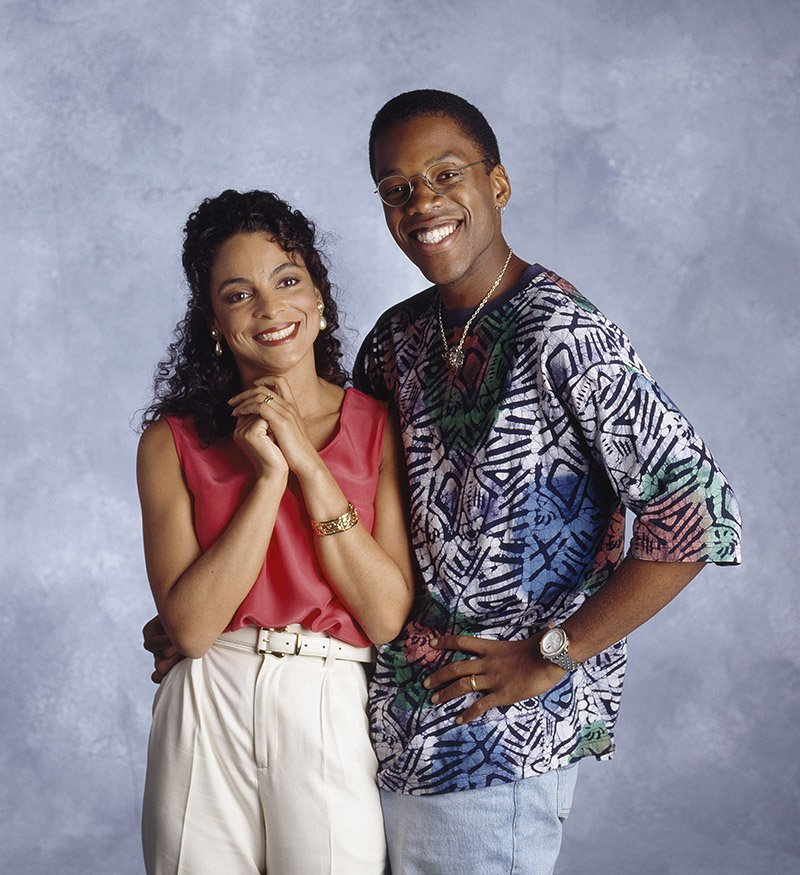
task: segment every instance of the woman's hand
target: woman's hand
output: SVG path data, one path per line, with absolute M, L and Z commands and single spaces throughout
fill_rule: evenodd
M 288 472 L 288 464 L 283 454 L 269 433 L 269 425 L 263 418 L 256 414 L 242 412 L 238 415 L 233 437 L 236 444 L 243 452 L 259 476 L 267 478 L 278 476 L 286 479 Z
M 278 376 L 258 378 L 252 387 L 235 396 L 228 402 L 233 408 L 233 414 L 241 421 L 244 417 L 249 421 L 253 418 L 261 421 L 261 433 L 278 449 L 291 471 L 300 478 L 318 468 L 323 463 L 308 436 L 291 389 L 285 378 Z M 260 429 L 254 428 L 257 436 Z

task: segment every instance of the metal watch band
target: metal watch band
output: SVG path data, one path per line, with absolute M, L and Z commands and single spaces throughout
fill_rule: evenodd
M 559 624 L 551 627 L 542 638 L 540 644 L 540 652 L 544 658 L 568 672 L 572 672 L 582 664 L 569 656 L 569 639 L 567 633 Z M 556 652 L 546 652 L 555 648 L 551 642 L 546 648 L 544 643 L 553 637 L 559 637 L 560 641 Z
M 545 657 L 550 661 L 562 668 L 566 671 L 570 672 L 580 667 L 581 663 L 575 660 L 566 653 L 565 653 Z

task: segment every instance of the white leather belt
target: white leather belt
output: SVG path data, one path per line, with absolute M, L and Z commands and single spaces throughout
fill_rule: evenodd
M 263 628 L 252 630 L 257 633 L 256 647 L 257 653 L 281 656 L 290 655 L 307 656 L 336 658 L 369 663 L 374 661 L 374 651 L 372 647 L 357 647 L 325 634 L 317 633 L 304 634 L 305 630 L 293 631 L 286 629 L 276 629 Z

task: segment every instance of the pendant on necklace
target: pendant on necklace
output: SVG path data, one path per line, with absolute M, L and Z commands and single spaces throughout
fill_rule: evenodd
M 443 358 L 448 367 L 453 371 L 456 372 L 460 369 L 464 362 L 465 357 L 463 351 L 457 347 L 449 348 L 443 355 Z

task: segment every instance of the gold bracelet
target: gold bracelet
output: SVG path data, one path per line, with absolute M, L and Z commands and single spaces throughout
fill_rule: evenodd
M 355 526 L 359 520 L 358 511 L 349 501 L 347 511 L 337 518 L 325 521 L 310 520 L 311 528 L 315 535 L 320 536 L 330 535 L 345 531 Z

